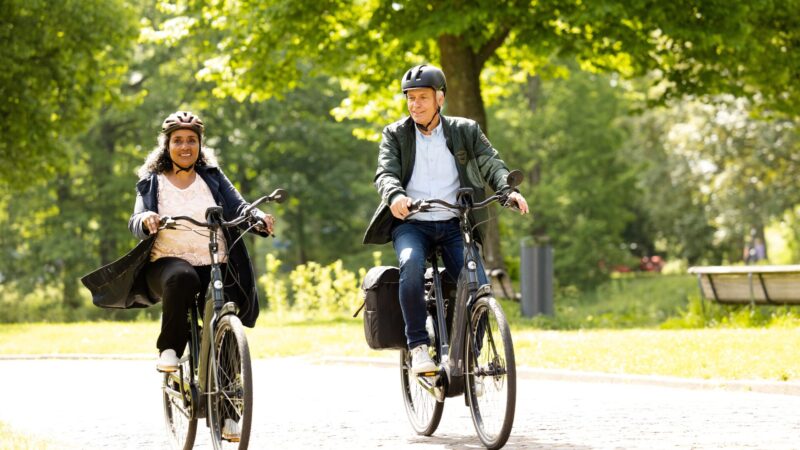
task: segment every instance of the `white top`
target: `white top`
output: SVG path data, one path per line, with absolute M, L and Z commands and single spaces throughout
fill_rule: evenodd
M 178 229 L 164 229 L 159 231 L 151 251 L 150 260 L 154 261 L 163 257 L 175 257 L 183 259 L 194 266 L 210 265 L 212 261 L 208 248 L 209 240 L 209 230 L 186 222 L 178 221 Z M 173 185 L 163 174 L 158 174 L 158 211 L 161 216 L 188 216 L 200 222 L 205 222 L 205 213 L 207 208 L 216 205 L 209 187 L 200 176 L 196 175 L 194 182 L 185 189 L 180 189 Z M 220 262 L 226 262 L 226 243 L 221 230 L 218 235 Z
M 416 147 L 415 160 L 411 178 L 406 188 L 406 194 L 413 200 L 441 199 L 455 205 L 457 192 L 460 186 L 455 159 L 447 147 L 441 121 L 429 136 L 422 134 L 419 129 L 415 128 L 416 136 Z M 424 221 L 441 221 L 457 217 L 457 213 L 449 210 L 436 208 L 427 212 L 414 214 L 410 219 Z

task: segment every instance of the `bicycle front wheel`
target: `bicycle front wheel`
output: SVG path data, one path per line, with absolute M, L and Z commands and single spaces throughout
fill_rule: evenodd
M 216 450 L 229 449 L 247 449 L 249 443 L 252 415 L 253 399 L 251 361 L 243 326 L 237 316 L 225 315 L 218 322 L 214 339 L 215 359 L 209 358 L 208 385 L 208 417 L 213 446 Z
M 514 419 L 516 395 L 516 377 L 514 351 L 508 323 L 498 302 L 493 297 L 485 297 L 478 300 L 472 308 L 470 330 L 466 333 L 465 358 L 467 362 L 466 385 L 466 396 L 476 430 L 482 443 L 489 449 L 499 449 L 505 444 L 510 434 Z
M 415 432 L 421 435 L 428 436 L 432 435 L 437 428 L 442 417 L 444 402 L 438 402 L 436 398 L 421 385 L 416 376 L 411 370 L 411 353 L 404 348 L 400 353 L 401 375 L 401 387 L 406 411 L 408 417 Z M 434 357 L 434 361 L 439 361 L 438 357 Z
M 166 427 L 171 447 L 175 450 L 189 450 L 193 448 L 197 426 L 197 419 L 192 417 L 192 404 L 194 400 L 189 389 L 188 377 L 183 377 L 192 369 L 188 360 L 181 365 L 181 369 L 177 373 L 164 373 L 162 388 L 162 396 Z

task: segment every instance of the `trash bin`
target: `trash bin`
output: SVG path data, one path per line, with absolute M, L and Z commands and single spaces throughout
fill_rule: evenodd
M 537 315 L 546 315 L 550 316 L 554 315 L 553 300 L 553 248 L 549 245 L 533 245 L 532 243 L 523 241 L 521 245 L 521 263 L 520 267 L 521 289 L 521 312 L 523 317 L 531 317 Z

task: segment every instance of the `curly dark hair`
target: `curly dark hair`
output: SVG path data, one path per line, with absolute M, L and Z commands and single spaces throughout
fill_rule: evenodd
M 159 174 L 173 170 L 173 165 L 169 153 L 169 140 L 171 134 L 160 134 L 158 138 L 158 146 L 151 151 L 147 156 L 144 163 L 138 170 L 138 174 L 140 178 L 144 178 L 152 173 Z M 201 146 L 195 166 L 210 166 L 214 167 L 218 166 L 217 159 L 212 150 L 202 145 L 203 140 L 201 135 Z

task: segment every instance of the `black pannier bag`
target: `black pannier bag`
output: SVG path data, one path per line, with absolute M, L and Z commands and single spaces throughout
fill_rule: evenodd
M 376 350 L 387 349 L 407 349 L 407 343 L 405 332 L 405 325 L 399 300 L 399 268 L 391 266 L 378 266 L 370 269 L 367 273 L 361 287 L 364 300 L 364 331 L 366 340 L 369 347 Z

